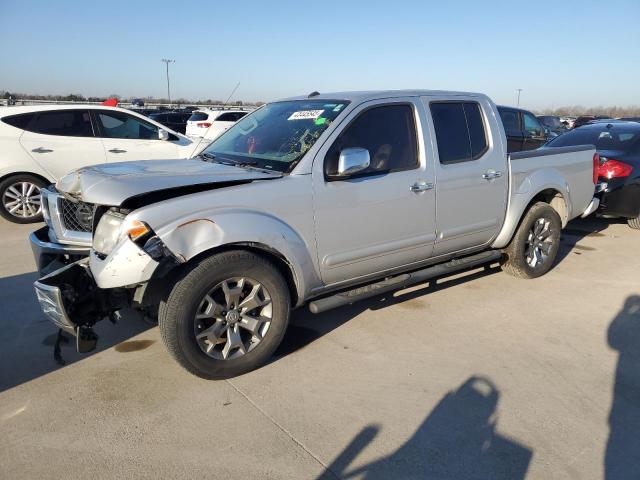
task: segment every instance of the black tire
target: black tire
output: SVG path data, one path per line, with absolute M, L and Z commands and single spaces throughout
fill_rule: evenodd
M 9 176 L 0 182 L 0 216 L 13 223 L 24 224 L 34 223 L 43 221 L 42 210 L 40 209 L 38 215 L 20 216 L 16 215 L 10 212 L 5 203 L 10 200 L 8 196 L 12 192 L 8 190 L 17 184 L 26 183 L 34 185 L 39 189 L 41 189 L 49 183 L 35 176 L 27 174 L 20 174 L 18 175 Z
M 633 219 L 629 219 L 627 220 L 629 227 L 633 228 L 631 229 L 636 229 L 640 230 L 640 216 L 637 217 Z
M 531 206 L 524 216 L 511 241 L 504 251 L 506 257 L 502 267 L 508 273 L 516 277 L 530 279 L 538 277 L 548 272 L 552 267 L 558 252 L 560 241 L 560 235 L 562 224 L 559 214 L 548 204 L 541 201 Z M 538 236 L 533 235 L 534 229 L 542 221 L 548 230 L 544 231 L 545 241 L 541 242 Z M 536 242 L 532 245 L 543 244 L 538 252 L 542 262 L 532 265 L 534 255 L 530 242 Z M 546 250 L 547 252 L 543 257 L 542 253 Z
M 175 360 L 190 373 L 205 379 L 223 379 L 246 373 L 263 365 L 272 355 L 281 342 L 287 328 L 290 310 L 290 296 L 287 284 L 275 265 L 267 259 L 247 251 L 238 250 L 215 254 L 200 261 L 175 283 L 167 298 L 159 304 L 159 327 L 164 344 Z M 237 358 L 218 359 L 208 356 L 196 340 L 196 315 L 202 301 L 216 285 L 236 277 L 245 277 L 256 280 L 268 291 L 271 302 L 271 321 L 266 332 L 257 345 Z

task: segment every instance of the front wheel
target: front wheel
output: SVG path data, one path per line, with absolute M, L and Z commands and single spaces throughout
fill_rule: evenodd
M 34 176 L 26 174 L 22 174 L 6 178 L 0 184 L 0 215 L 11 222 L 23 224 L 39 222 L 43 220 L 40 196 L 40 191 L 47 183 Z
M 560 237 L 562 223 L 558 214 L 548 203 L 538 202 L 533 205 L 525 215 L 517 229 L 510 243 L 503 253 L 507 256 L 502 268 L 507 272 L 516 277 L 529 279 L 538 277 L 548 272 L 553 265 L 559 249 Z
M 206 379 L 220 379 L 232 377 L 258 368 L 270 358 L 282 340 L 288 323 L 290 307 L 290 298 L 287 284 L 275 265 L 264 258 L 247 251 L 230 251 L 210 256 L 197 264 L 181 279 L 175 284 L 167 299 L 160 304 L 159 315 L 159 327 L 163 341 L 169 352 L 180 365 L 193 374 Z
M 640 230 L 640 214 L 638 217 L 631 219 L 629 219 L 627 220 L 629 227 Z

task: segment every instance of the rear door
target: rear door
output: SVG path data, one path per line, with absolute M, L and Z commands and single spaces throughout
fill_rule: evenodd
M 423 100 L 431 114 L 432 136 L 436 143 L 437 159 L 436 163 L 437 231 L 434 255 L 448 254 L 485 245 L 497 235 L 505 216 L 507 196 L 507 161 L 497 121 L 489 115 L 493 112 L 491 103 L 484 99 L 430 101 L 426 96 Z
M 328 284 L 357 279 L 430 258 L 435 237 L 435 216 L 434 173 L 423 145 L 424 112 L 411 98 L 388 101 L 369 102 L 356 108 L 344 121 L 346 126 L 343 130 L 334 132 L 324 144 L 315 159 L 312 173 L 318 259 L 323 280 Z M 334 177 L 340 152 L 349 147 L 360 147 L 369 151 L 370 165 L 367 170 L 345 177 Z
M 159 159 L 168 159 L 181 158 L 182 151 L 178 149 L 173 140 L 159 140 L 159 127 L 136 116 L 116 110 L 96 109 L 93 113 L 104 148 L 108 162 L 116 162 L 134 160 Z
M 523 150 L 528 150 L 537 149 L 547 141 L 545 131 L 538 119 L 530 113 L 522 111 L 524 135 L 525 139 L 524 138 Z
M 524 132 L 522 126 L 522 119 L 520 113 L 518 110 L 501 107 L 497 107 L 499 112 L 507 139 L 507 152 L 509 153 L 521 151 L 524 146 Z
M 71 171 L 84 166 L 102 163 L 106 161 L 105 153 L 101 140 L 94 135 L 94 128 L 88 109 L 60 109 L 40 112 L 34 115 L 20 138 L 20 143 L 39 165 L 57 179 L 63 176 Z

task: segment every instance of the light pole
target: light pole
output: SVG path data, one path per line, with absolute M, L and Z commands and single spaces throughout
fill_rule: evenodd
M 161 61 L 165 63 L 166 65 L 167 91 L 168 99 L 169 104 L 171 104 L 170 90 L 169 71 L 169 64 L 171 63 L 175 63 L 175 60 L 171 59 L 162 59 Z
M 517 90 L 518 94 L 517 99 L 517 105 L 519 108 L 520 101 L 520 97 L 522 89 L 520 88 L 518 89 Z

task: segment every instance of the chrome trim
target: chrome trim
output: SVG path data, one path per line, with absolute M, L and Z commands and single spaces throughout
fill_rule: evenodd
M 55 239 L 61 243 L 82 246 L 90 247 L 92 239 L 92 233 L 69 230 L 64 226 L 60 204 L 60 202 L 63 197 L 57 192 L 46 190 L 47 202 L 49 209 L 49 222 L 47 222 L 53 231 Z
M 584 218 L 588 216 L 594 212 L 598 209 L 600 203 L 600 199 L 598 197 L 594 197 L 585 211 L 582 213 L 581 218 Z
M 88 263 L 88 257 L 61 268 L 41 278 L 34 283 L 34 287 L 37 298 L 43 312 L 49 319 L 53 323 L 58 327 L 74 335 L 77 333 L 77 326 L 69 317 L 66 311 L 60 288 L 54 284 L 50 284 L 56 282 L 56 278 L 70 269 L 79 267 L 87 269 Z

